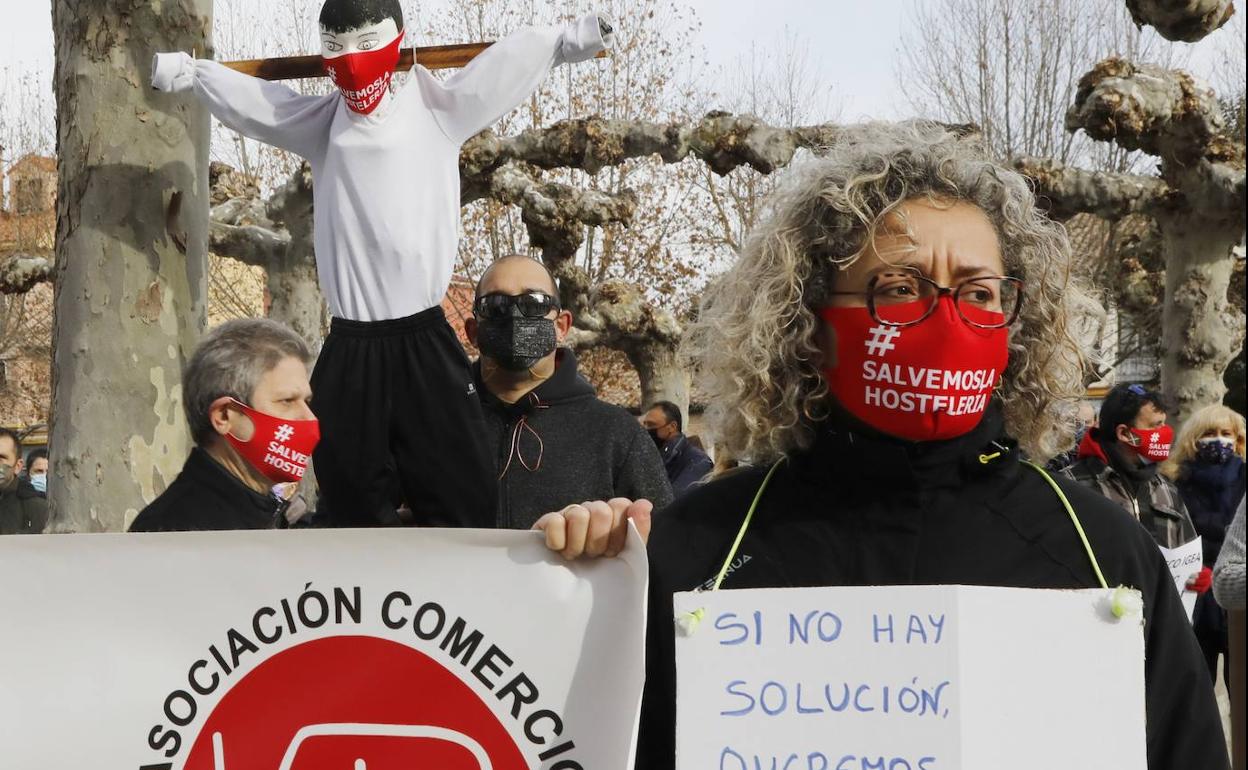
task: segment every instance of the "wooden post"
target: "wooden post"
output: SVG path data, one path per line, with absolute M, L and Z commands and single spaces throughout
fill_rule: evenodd
M 323 77 L 322 57 L 318 55 L 281 57 L 223 62 L 225 66 L 248 75 L 268 80 L 281 80 Z M 417 63 L 429 70 L 464 67 L 494 42 L 494 41 L 401 49 L 396 71 L 408 71 Z M 598 54 L 598 58 L 603 58 L 608 54 L 604 51 Z

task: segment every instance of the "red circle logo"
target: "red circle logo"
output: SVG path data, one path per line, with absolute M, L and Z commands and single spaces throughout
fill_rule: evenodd
M 431 657 L 398 642 L 367 636 L 337 636 L 303 643 L 269 658 L 231 688 L 209 716 L 189 752 L 185 770 L 407 770 L 418 767 L 445 770 L 526 770 L 528 765 L 501 721 L 466 683 Z

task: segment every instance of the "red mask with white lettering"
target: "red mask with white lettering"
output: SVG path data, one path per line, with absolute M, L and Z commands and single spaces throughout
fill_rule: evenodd
M 1132 446 L 1133 450 L 1142 457 L 1154 462 L 1163 462 L 1169 458 L 1173 435 L 1173 428 L 1167 424 L 1154 429 L 1142 429 L 1130 428 L 1131 433 L 1139 440 L 1138 444 Z
M 330 79 L 341 91 L 348 107 L 359 114 L 369 115 L 380 103 L 391 82 L 394 70 L 399 60 L 400 45 L 403 38 L 401 29 L 392 42 L 378 49 L 344 54 L 330 58 L 322 57 L 323 66 Z
M 893 327 L 876 323 L 866 307 L 824 307 L 818 314 L 836 330 L 836 365 L 823 369 L 831 393 L 848 413 L 882 433 L 913 441 L 932 441 L 954 438 L 968 433 L 978 425 L 1008 360 L 1007 328 L 983 329 L 971 327 L 961 319 L 951 297 L 941 297 L 933 314 L 912 327 Z M 922 302 L 890 307 L 890 313 L 900 322 L 920 317 L 927 306 Z M 962 308 L 967 317 L 979 323 L 1000 323 L 1003 315 L 972 307 Z
M 231 398 L 234 405 L 252 420 L 254 429 L 251 439 L 244 441 L 227 432 L 225 437 L 238 453 L 263 475 L 275 483 L 300 481 L 304 475 L 313 450 L 320 439 L 318 420 L 286 420 L 256 410 Z

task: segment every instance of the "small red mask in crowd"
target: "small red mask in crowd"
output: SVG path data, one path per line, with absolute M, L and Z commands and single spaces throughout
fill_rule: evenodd
M 254 428 L 252 436 L 247 442 L 227 433 L 226 438 L 239 454 L 251 464 L 256 470 L 275 483 L 300 481 L 304 475 L 313 450 L 320 439 L 318 420 L 286 420 L 256 410 L 236 400 L 231 399 L 234 405 L 252 420 Z
M 971 327 L 961 319 L 952 299 L 943 297 L 931 315 L 916 325 L 906 327 L 886 326 L 875 321 L 866 307 L 823 307 L 818 314 L 836 330 L 836 365 L 823 370 L 831 393 L 845 410 L 866 424 L 886 434 L 916 442 L 949 439 L 966 434 L 978 425 L 1008 360 L 1007 328 L 984 329 Z M 890 308 L 899 322 L 920 317 L 928 306 L 920 301 Z M 962 310 L 974 322 L 1000 323 L 1003 315 L 967 306 Z
M 1171 445 L 1173 438 L 1173 428 L 1167 424 L 1153 429 L 1142 429 L 1130 428 L 1131 432 L 1139 442 L 1133 446 L 1134 451 L 1141 456 L 1153 462 L 1163 462 L 1169 458 Z
M 403 36 L 401 29 L 390 43 L 377 49 L 343 54 L 330 58 L 322 57 L 324 69 L 331 80 L 341 91 L 348 107 L 357 113 L 367 115 L 377 108 L 390 85 L 399 57 L 400 46 Z

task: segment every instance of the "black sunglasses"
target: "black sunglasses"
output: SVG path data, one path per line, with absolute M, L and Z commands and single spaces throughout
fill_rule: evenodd
M 478 297 L 474 303 L 474 312 L 478 319 L 491 319 L 514 316 L 513 308 L 518 310 L 521 316 L 529 318 L 540 318 L 560 309 L 558 300 L 549 294 L 541 291 L 529 291 L 515 296 L 502 293 L 491 293 Z

